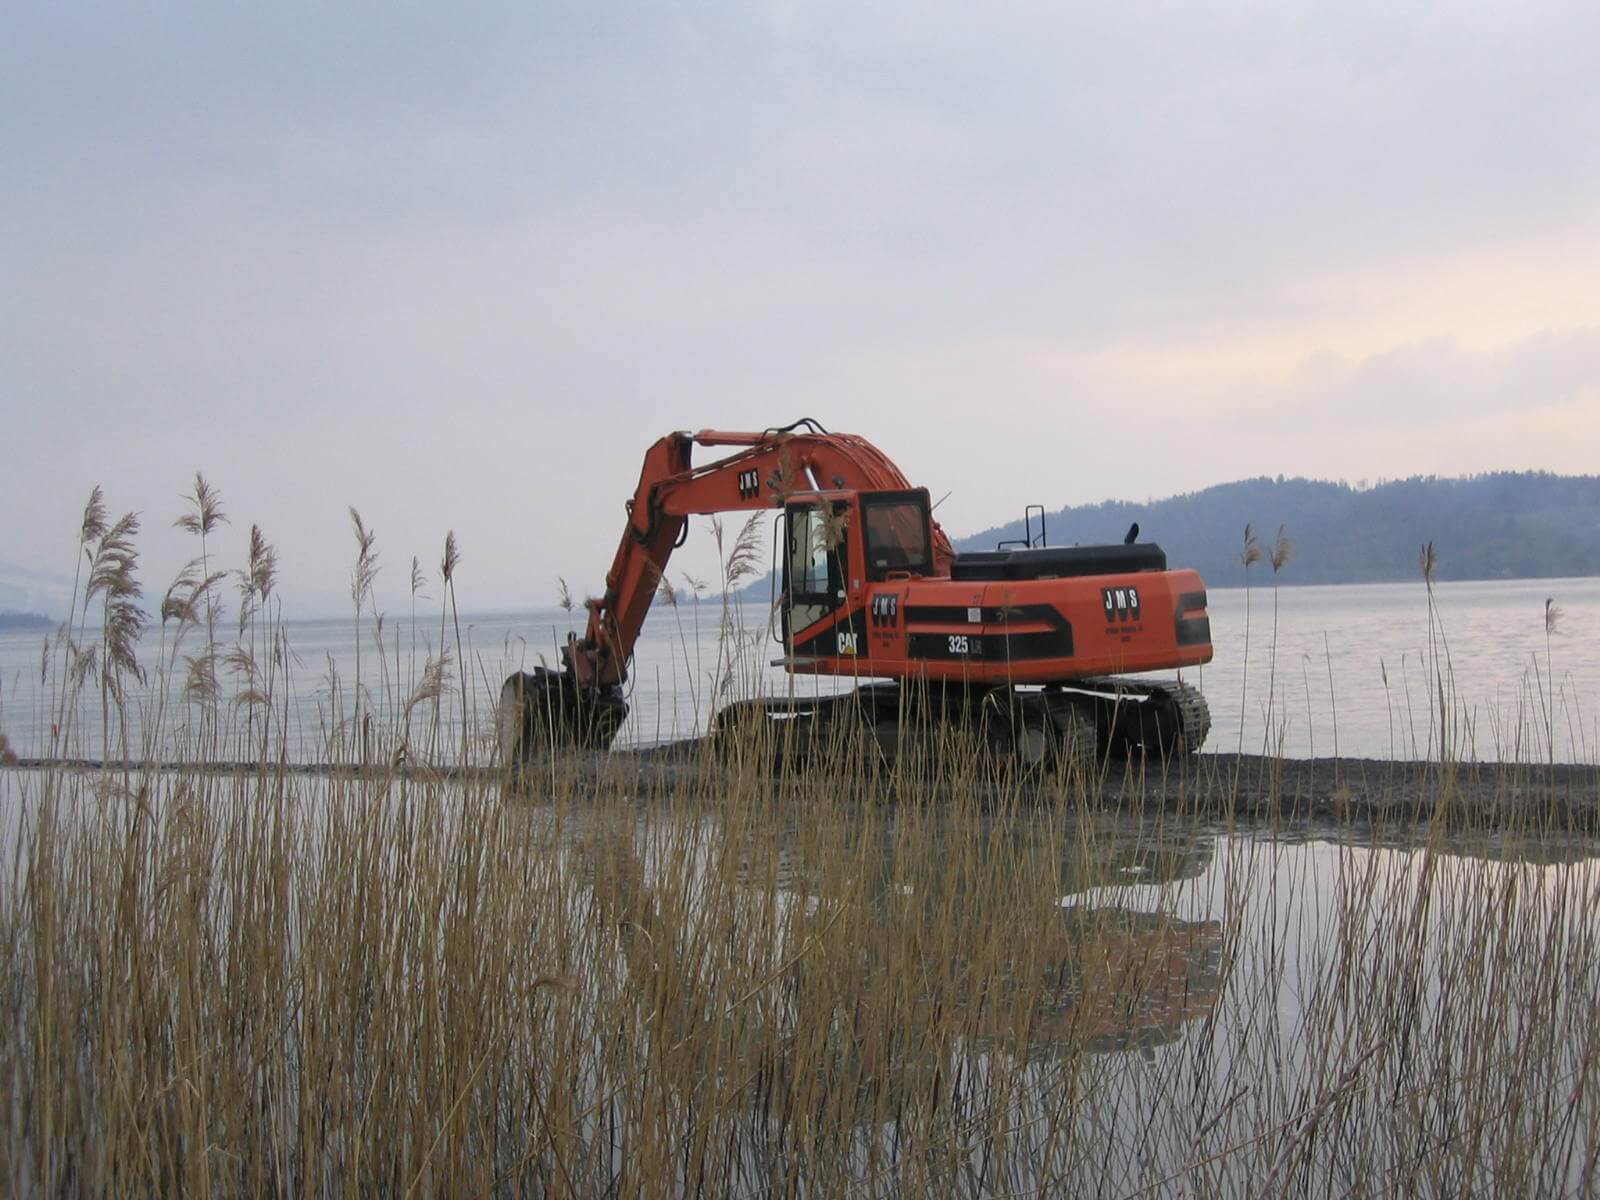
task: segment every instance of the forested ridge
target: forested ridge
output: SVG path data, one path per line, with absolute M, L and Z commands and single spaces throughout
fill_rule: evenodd
M 1436 579 L 1494 579 L 1600 575 L 1600 476 L 1561 476 L 1543 472 L 1502 472 L 1463 478 L 1414 477 L 1366 487 L 1302 478 L 1252 478 L 1150 502 L 1113 501 L 1059 509 L 1047 517 L 1050 545 L 1120 541 L 1133 521 L 1141 525 L 1140 540 L 1161 543 L 1172 565 L 1195 566 L 1213 586 L 1227 586 L 1242 579 L 1239 559 L 1247 522 L 1267 549 L 1281 524 L 1293 544 L 1293 558 L 1280 577 L 1282 583 L 1345 583 L 1402 580 L 1417 577 L 1420 547 L 1432 540 L 1437 556 Z M 1022 537 L 1020 520 L 956 540 L 958 550 L 991 549 L 998 540 Z
M 1432 540 L 1436 556 L 1435 578 L 1443 580 L 1600 576 L 1600 476 L 1562 476 L 1544 472 L 1501 472 L 1461 478 L 1422 476 L 1365 486 L 1303 478 L 1257 477 L 1148 502 L 1112 501 L 1059 509 L 1047 515 L 1048 542 L 1053 546 L 1120 542 L 1133 521 L 1140 522 L 1140 541 L 1160 543 L 1172 566 L 1194 567 L 1215 588 L 1242 584 L 1241 552 L 1247 523 L 1267 553 L 1280 525 L 1293 545 L 1292 558 L 1277 580 L 1284 585 L 1401 581 L 1419 578 L 1419 550 Z M 953 538 L 957 551 L 993 549 L 998 541 L 1023 538 L 1023 521 L 1011 523 Z M 740 593 L 751 598 L 768 598 L 774 585 L 765 575 Z

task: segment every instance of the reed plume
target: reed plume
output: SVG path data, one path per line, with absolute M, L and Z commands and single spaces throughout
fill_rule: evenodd
M 450 665 L 451 659 L 449 650 L 441 650 L 437 657 L 429 656 L 425 662 L 420 678 L 403 708 L 403 713 L 408 719 L 413 709 L 422 704 L 440 699 L 447 689 L 451 678 Z
M 139 529 L 138 515 L 129 512 L 105 530 L 95 544 L 85 596 L 85 609 L 99 596 L 102 616 L 101 646 L 102 752 L 109 759 L 110 745 L 110 705 L 114 699 L 121 716 L 124 702 L 123 675 L 130 675 L 142 684 L 146 674 L 136 658 L 137 644 L 148 619 L 139 603 L 143 591 L 136 574 L 139 553 L 133 540 Z M 124 723 L 123 751 L 126 755 L 126 735 Z
M 701 599 L 709 592 L 709 586 L 705 580 L 685 571 L 682 577 L 693 599 L 692 612 L 693 636 L 695 652 L 695 663 L 690 675 L 691 706 L 694 713 L 694 733 L 699 733 L 701 716 L 699 705 L 702 658 L 699 620 Z M 685 648 L 685 662 L 687 671 L 687 648 Z M 680 641 L 682 636 L 680 628 Z
M 678 637 L 678 647 L 689 682 L 692 706 L 698 725 L 698 685 L 689 662 L 688 646 L 678 594 L 663 571 L 652 563 L 651 568 L 657 577 L 656 588 L 658 599 L 671 607 Z M 674 732 L 676 726 L 674 717 Z
M 237 707 L 252 709 L 269 703 L 269 696 L 263 676 L 253 653 L 250 649 L 241 645 L 228 650 L 224 657 L 224 665 L 242 683 L 231 702 Z
M 248 709 L 248 722 L 253 726 L 257 708 L 264 709 L 259 746 L 260 761 L 266 761 L 268 755 L 271 712 L 278 643 L 273 630 L 269 605 L 277 580 L 277 550 L 265 538 L 258 524 L 251 524 L 245 567 L 239 571 L 241 598 L 239 625 L 240 646 L 228 661 L 243 684 L 236 694 L 234 705 Z M 268 652 L 265 670 L 257 665 L 257 614 L 266 611 L 268 624 L 262 649 Z M 248 645 L 243 644 L 247 628 L 249 635 Z
M 221 525 L 230 522 L 221 504 L 220 494 L 204 477 L 202 473 L 196 472 L 192 492 L 182 497 L 189 510 L 174 520 L 174 527 L 199 537 L 201 541 L 200 574 L 203 584 L 197 596 L 204 604 L 209 642 L 215 641 L 215 623 L 222 613 L 215 599 L 214 582 L 224 576 L 210 572 L 208 538 Z
M 85 676 L 79 668 L 82 661 L 80 646 L 86 636 L 88 606 L 86 601 L 75 640 L 72 634 L 73 622 L 78 613 L 78 599 L 84 564 L 92 558 L 91 545 L 103 536 L 107 528 L 107 516 L 102 487 L 97 484 L 92 489 L 81 516 L 78 534 L 79 551 L 75 556 L 74 582 L 66 620 L 61 631 L 64 636 L 58 638 L 58 646 L 62 652 L 63 689 L 56 715 L 57 730 L 67 726 L 67 707 L 70 699 L 75 696 L 78 689 L 65 686 L 71 680 L 80 686 Z
M 366 726 L 363 722 L 362 699 L 361 613 L 364 603 L 371 602 L 373 585 L 379 569 L 378 553 L 375 549 L 375 530 L 368 529 L 356 508 L 350 505 L 349 512 L 353 531 L 357 544 L 357 556 L 352 569 L 350 594 L 353 602 L 355 633 L 355 676 L 352 709 L 352 726 L 354 734 L 359 740 L 363 762 L 367 756 Z
M 207 650 L 197 655 L 185 656 L 186 669 L 182 695 L 186 702 L 196 703 L 207 708 L 214 708 L 219 698 L 220 690 L 216 672 L 217 656 L 215 650 Z
M 1439 722 L 1439 751 L 1441 765 L 1449 758 L 1449 715 L 1446 694 L 1445 668 L 1440 665 L 1440 652 L 1441 646 L 1448 664 L 1448 645 L 1444 638 L 1443 625 L 1438 613 L 1435 595 L 1435 575 L 1439 559 L 1431 538 L 1419 551 L 1418 563 L 1426 585 L 1429 651 L 1435 676 L 1433 683 L 1437 699 L 1437 710 Z M 1434 710 L 1430 703 L 1430 722 Z
M 143 682 L 144 673 L 135 656 L 137 643 L 147 619 L 137 602 L 142 595 L 142 588 L 137 579 L 138 552 L 133 539 L 140 527 L 137 514 L 127 513 L 103 533 L 95 547 L 86 594 L 86 603 L 101 595 L 103 607 L 103 662 L 110 676 L 125 672 Z M 113 677 L 111 687 L 117 686 Z
M 734 541 L 733 546 L 724 563 L 724 575 L 725 591 L 731 591 L 741 582 L 759 573 L 760 560 L 759 555 L 763 513 L 755 511 L 746 521 Z
M 107 527 L 107 515 L 101 486 L 94 485 L 82 515 L 79 536 L 80 546 L 87 546 L 102 537 Z
M 1246 614 L 1242 671 L 1241 676 L 1241 698 L 1239 723 L 1238 753 L 1242 754 L 1246 711 L 1251 617 L 1250 567 L 1260 560 L 1262 556 L 1258 540 L 1251 524 L 1247 523 L 1244 528 L 1243 545 L 1239 560 L 1244 572 L 1246 604 Z
M 92 645 L 79 647 L 75 642 L 70 645 L 71 655 L 69 670 L 69 683 L 74 690 L 80 689 L 88 679 L 95 676 L 98 669 L 98 646 Z
M 246 566 L 238 571 L 238 583 L 241 599 L 238 621 L 238 636 L 242 639 L 247 628 L 251 628 L 254 614 L 268 599 L 276 582 L 277 560 L 276 550 L 264 538 L 258 525 L 252 523 L 247 550 Z
M 370 597 L 379 568 L 379 555 L 375 548 L 376 532 L 367 528 L 358 510 L 351 505 L 349 512 L 353 531 L 357 544 L 357 557 L 352 569 L 350 595 L 358 613 Z
M 263 536 L 259 527 L 252 523 L 247 558 L 246 583 L 258 601 L 265 601 L 270 595 L 277 580 L 277 551 Z
M 1272 569 L 1275 574 L 1290 561 L 1293 551 L 1293 544 L 1286 534 L 1286 525 L 1280 523 L 1269 559 Z
M 196 557 L 186 564 L 164 594 L 159 613 L 165 639 L 165 626 L 168 621 L 176 621 L 167 667 L 169 676 L 174 668 L 187 630 L 206 623 L 211 610 L 210 596 L 226 577 L 226 573 L 220 571 L 202 575 L 205 560 Z M 219 650 L 208 636 L 207 646 L 197 655 L 186 656 L 185 680 L 179 692 L 183 700 L 213 712 L 220 693 L 216 672 Z M 161 699 L 164 705 L 165 689 Z
M 780 502 L 786 501 L 798 488 L 793 448 L 791 442 L 786 438 L 780 442 L 776 454 L 776 465 L 768 483 Z
M 442 581 L 447 587 L 451 584 L 461 557 L 454 532 L 451 530 L 447 532 L 440 568 Z
M 717 663 L 714 668 L 710 691 L 712 707 L 731 690 L 735 680 L 736 651 L 743 635 L 732 598 L 734 592 L 742 582 L 758 573 L 763 513 L 757 510 L 747 518 L 724 557 L 724 531 L 720 520 L 713 518 L 712 525 L 718 547 L 722 576 L 722 603 Z
M 417 603 L 419 599 L 431 599 L 424 590 L 427 583 L 427 577 L 420 567 L 419 558 L 414 554 L 411 561 L 410 578 L 410 656 L 408 669 L 414 683 L 415 680 L 415 664 L 417 652 Z
M 1547 753 L 1550 764 L 1554 764 L 1553 729 L 1553 711 L 1556 688 L 1552 667 L 1551 640 L 1558 630 L 1565 612 L 1556 604 L 1553 597 L 1547 597 L 1544 607 L 1544 626 L 1546 649 L 1544 706 L 1547 729 Z
M 217 586 L 226 574 L 211 571 L 209 560 L 209 538 L 221 525 L 229 522 L 218 491 L 197 470 L 191 491 L 181 497 L 188 509 L 173 521 L 174 527 L 199 538 L 198 587 L 192 590 L 190 600 L 195 610 L 194 619 L 197 624 L 203 614 L 206 633 L 206 648 L 202 654 L 189 660 L 189 676 L 183 691 L 187 698 L 199 701 L 208 712 L 201 718 L 211 724 L 211 754 L 217 754 L 220 725 L 215 707 L 219 692 L 216 680 L 216 664 L 218 657 L 216 626 L 222 615 L 222 607 L 217 597 Z
M 849 510 L 843 507 L 835 509 L 825 503 L 821 513 L 821 520 L 816 527 L 816 534 L 820 548 L 831 555 L 838 552 L 847 535 Z
M 1262 554 L 1257 537 L 1254 532 L 1251 524 L 1247 523 L 1244 530 L 1244 540 L 1240 560 L 1242 566 L 1247 569 L 1261 559 Z
M 445 593 L 448 597 L 455 636 L 457 662 L 464 663 L 461 632 L 454 580 L 456 571 L 461 560 L 461 553 L 453 530 L 447 530 L 440 568 L 442 584 Z M 460 672 L 462 713 L 461 759 L 464 764 L 468 759 L 469 742 L 468 730 L 470 722 L 469 699 L 467 687 L 467 673 L 464 669 Z
M 176 620 L 180 630 L 197 619 L 196 598 L 199 582 L 196 574 L 197 560 L 191 560 L 172 581 L 163 597 L 159 611 L 160 622 L 164 625 L 170 620 Z
M 203 537 L 210 535 L 220 524 L 227 523 L 228 519 L 222 507 L 219 492 L 208 483 L 201 472 L 196 472 L 192 492 L 181 498 L 189 505 L 189 511 L 179 516 L 174 523 L 175 527 L 195 535 Z
M 675 609 L 678 607 L 678 597 L 665 574 L 657 569 L 657 593 L 658 599 Z
M 1290 560 L 1293 550 L 1292 543 L 1286 535 L 1286 525 L 1280 524 L 1268 559 L 1273 573 L 1273 623 L 1271 649 L 1269 659 L 1269 698 L 1265 737 L 1269 742 L 1272 736 L 1273 716 L 1277 688 L 1276 669 L 1276 652 L 1278 643 L 1279 615 L 1278 573 Z M 1281 752 L 1281 737 L 1278 745 Z

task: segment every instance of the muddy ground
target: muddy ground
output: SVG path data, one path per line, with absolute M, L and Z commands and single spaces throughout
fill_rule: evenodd
M 1099 765 L 1099 805 L 1112 811 L 1186 814 L 1218 820 L 1283 825 L 1356 824 L 1375 828 L 1437 822 L 1454 831 L 1568 832 L 1600 836 L 1600 766 L 1563 764 L 1451 763 L 1357 759 L 1298 760 L 1225 753 L 1185 756 L 1165 762 L 1115 758 Z M 559 767 L 594 785 L 605 779 L 648 792 L 714 785 L 721 766 L 696 742 L 684 742 L 647 749 L 576 755 Z M 391 767 L 362 769 L 321 764 L 287 764 L 280 769 L 293 775 L 367 775 L 372 777 L 465 779 L 499 778 L 500 771 L 481 768 L 432 767 L 403 763 Z M 1021 787 L 1045 803 L 1060 781 L 1051 776 L 1022 782 Z M 255 764 L 219 763 L 205 769 L 222 773 L 254 773 Z M 101 770 L 101 762 L 78 759 L 56 764 L 68 770 Z M 38 771 L 51 765 L 49 760 L 21 759 L 12 769 Z M 892 773 L 883 772 L 889 799 L 902 800 Z M 160 770 L 197 770 L 196 763 L 166 763 Z M 923 786 L 918 800 L 937 800 Z M 534 781 L 526 789 L 535 796 L 540 789 Z

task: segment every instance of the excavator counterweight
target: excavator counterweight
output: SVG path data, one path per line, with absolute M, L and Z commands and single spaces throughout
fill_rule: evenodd
M 589 602 L 585 635 L 568 637 L 561 670 L 512 675 L 503 686 L 497 719 L 502 756 L 514 766 L 558 743 L 598 749 L 609 746 L 628 713 L 622 690 L 635 644 L 668 562 L 692 515 L 765 509 L 780 514 L 781 591 L 776 615 L 786 671 L 881 681 L 834 698 L 812 699 L 798 713 L 793 701 L 743 701 L 733 713 L 823 725 L 847 705 L 887 742 L 916 706 L 937 703 L 940 716 L 1003 713 L 1000 738 L 1024 759 L 1050 758 L 1050 747 L 1091 742 L 1101 753 L 1197 751 L 1210 726 L 1200 693 L 1178 680 L 1127 677 L 1202 665 L 1213 656 L 1204 582 L 1194 570 L 1170 568 L 1160 546 L 1136 541 L 1137 525 L 1122 544 L 1049 547 L 1041 508 L 1037 535 L 1029 517 L 1027 538 L 989 552 L 957 554 L 932 514 L 927 489 L 915 487 L 881 451 L 860 436 L 831 433 L 808 418 L 791 425 L 757 433 L 709 431 L 670 433 L 648 448 L 603 595 Z M 704 466 L 691 464 L 695 446 L 732 451 Z

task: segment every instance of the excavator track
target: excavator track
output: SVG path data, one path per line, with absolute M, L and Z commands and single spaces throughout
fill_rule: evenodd
M 933 695 L 905 694 L 898 684 L 875 684 L 830 696 L 760 698 L 738 702 L 717 713 L 711 737 L 731 740 L 736 731 L 764 721 L 778 736 L 774 744 L 780 754 L 805 755 L 831 745 L 846 722 L 870 736 L 885 759 L 894 759 L 916 735 L 955 722 L 970 722 L 969 728 L 985 729 L 993 750 L 1012 756 L 1025 768 L 1090 766 L 1097 756 L 1145 753 L 1164 757 L 1198 751 L 1210 729 L 1210 711 L 1201 692 L 1177 679 L 1143 680 L 1118 677 L 1093 677 L 1039 690 L 991 689 Z
M 857 729 L 885 760 L 906 752 L 908 742 L 955 722 L 982 731 L 994 751 L 1014 757 L 1024 768 L 1089 764 L 1098 756 L 1144 753 L 1163 757 L 1199 751 L 1212 724 L 1207 704 L 1199 690 L 1178 679 L 1141 680 L 1123 677 L 1090 677 L 1036 691 L 999 689 L 906 693 L 897 683 L 872 684 L 833 695 L 750 699 L 727 706 L 715 717 L 710 735 L 729 744 L 739 731 L 759 722 L 775 734 L 774 750 L 781 755 L 804 756 L 837 745 L 841 730 Z M 627 713 L 627 705 L 614 694 L 582 694 L 556 672 L 541 670 L 508 678 L 496 713 L 502 760 L 515 768 L 560 745 L 601 750 L 609 745 Z
M 1211 719 L 1208 704 L 1200 690 L 1178 679 L 1143 679 L 1109 676 L 1084 678 L 1047 689 L 1058 709 L 1067 703 L 1092 716 L 1102 754 L 1148 753 L 1166 757 L 1180 753 L 1198 753 L 1210 731 Z

